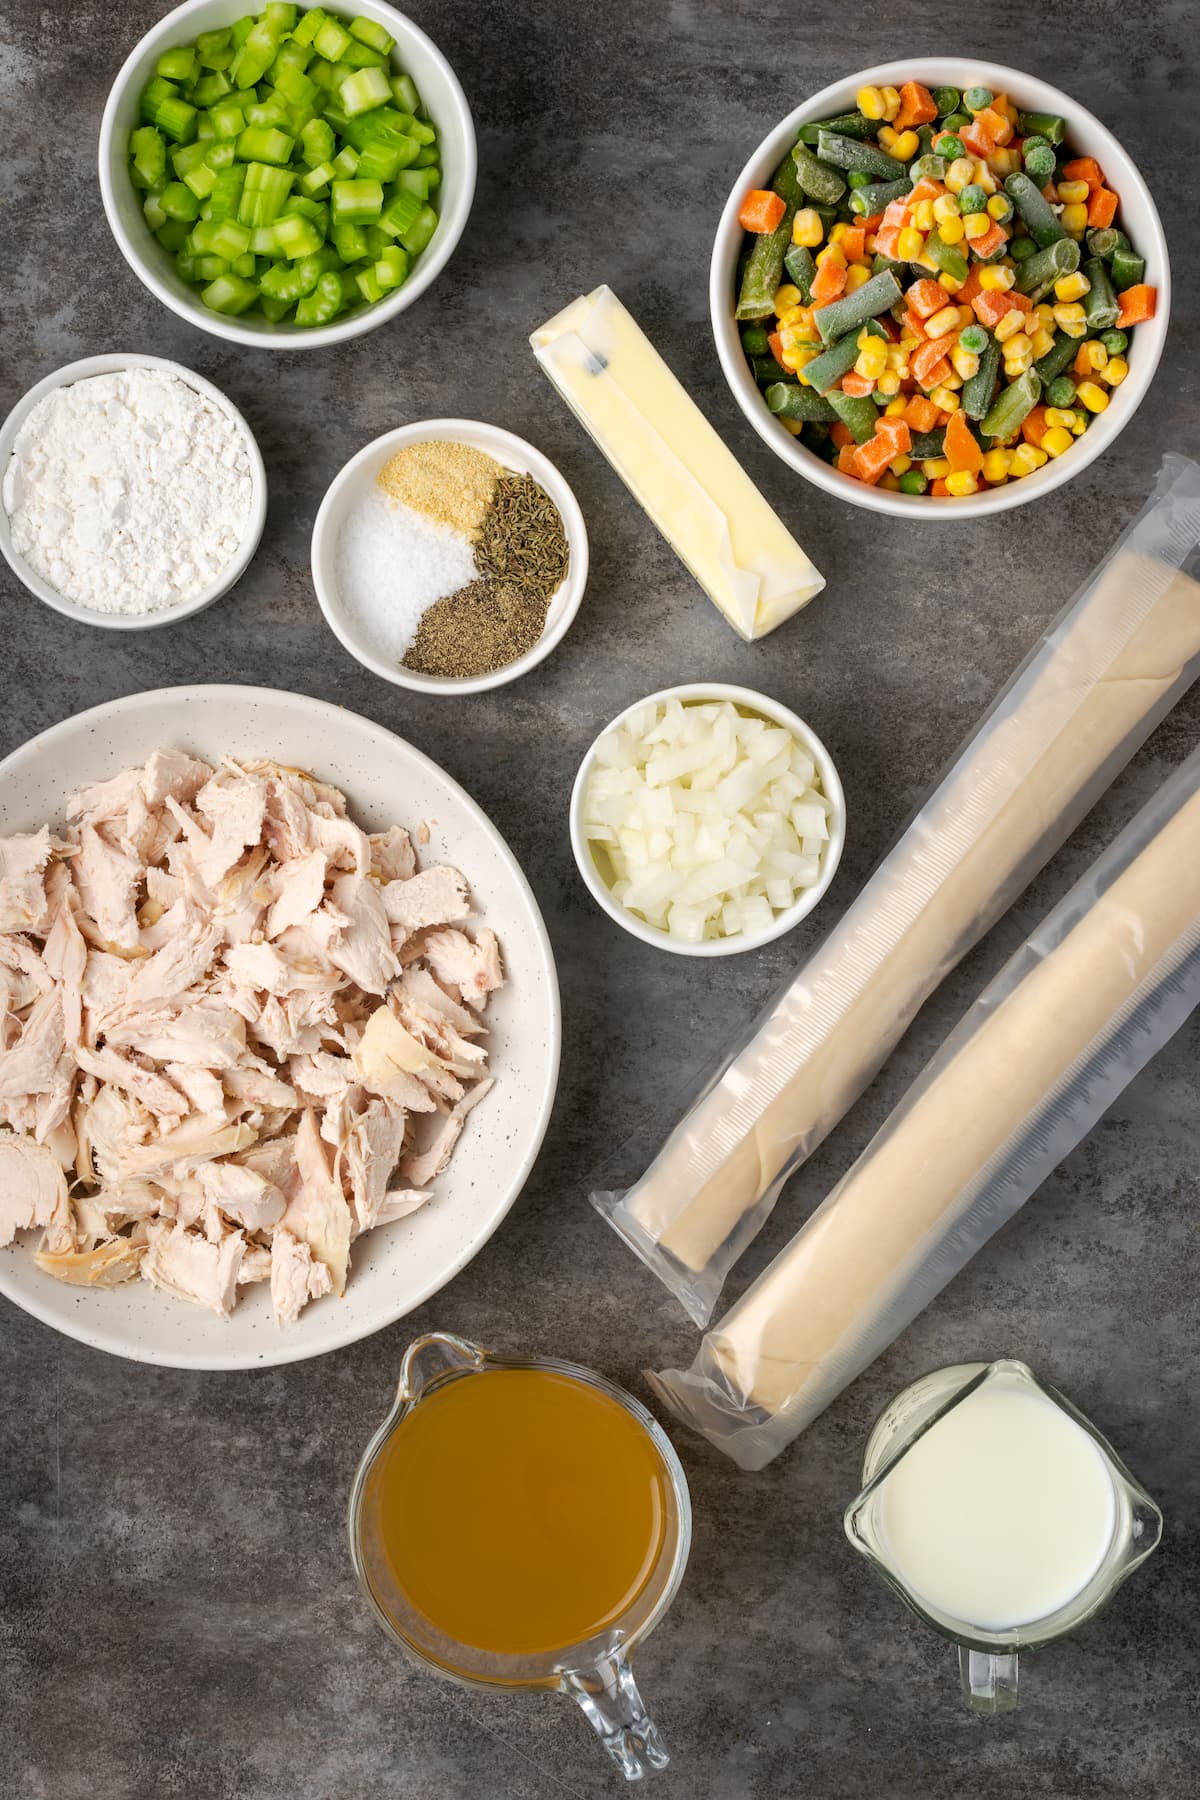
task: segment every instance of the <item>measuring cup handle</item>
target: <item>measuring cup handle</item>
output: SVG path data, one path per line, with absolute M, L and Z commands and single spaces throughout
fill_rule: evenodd
M 626 1658 L 620 1654 L 585 1673 L 568 1673 L 562 1677 L 562 1689 L 578 1703 L 604 1745 L 628 1781 L 636 1781 L 666 1768 L 670 1760 L 657 1728 L 648 1715 Z
M 998 1654 L 979 1652 L 962 1645 L 959 1650 L 960 1675 L 963 1694 L 969 1709 L 981 1715 L 992 1716 L 1015 1711 L 1018 1701 L 1018 1657 L 1016 1653 Z

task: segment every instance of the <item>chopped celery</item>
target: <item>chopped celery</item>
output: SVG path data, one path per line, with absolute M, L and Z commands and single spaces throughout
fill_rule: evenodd
M 141 97 L 141 113 L 144 121 L 155 126 L 167 136 L 182 145 L 191 142 L 196 134 L 197 109 L 182 99 L 175 88 L 162 78 L 157 77 L 148 84 Z
M 349 33 L 336 19 L 326 17 L 317 32 L 313 41 L 317 54 L 331 62 L 338 62 L 353 41 Z
M 343 80 L 338 90 L 340 105 L 349 119 L 381 106 L 390 101 L 391 95 L 390 83 L 384 69 L 368 67 L 354 71 Z
M 276 80 L 276 91 L 284 96 L 289 102 L 298 106 L 310 105 L 320 91 L 315 83 L 309 79 L 300 68 L 287 63 L 278 72 Z
M 211 281 L 229 272 L 230 264 L 227 259 L 214 255 L 197 255 L 194 260 L 194 275 L 196 280 L 202 283 Z
M 196 81 L 189 95 L 191 102 L 199 107 L 210 108 L 231 91 L 232 84 L 222 72 L 214 72 Z
M 234 23 L 230 29 L 231 40 L 235 49 L 240 49 L 254 27 L 255 21 L 253 15 L 246 15 Z
M 320 277 L 314 292 L 300 301 L 297 306 L 296 315 L 297 324 L 311 327 L 324 325 L 332 321 L 343 304 L 343 290 L 341 277 L 331 271 Z
M 199 63 L 204 67 L 216 67 L 223 66 L 210 60 L 214 53 L 218 54 L 232 48 L 232 36 L 228 27 L 199 33 L 195 46 Z
M 384 54 L 390 53 L 396 40 L 387 31 L 384 26 L 366 17 L 357 17 L 351 22 L 349 29 L 351 36 L 360 42 Z
M 237 139 L 246 126 L 245 114 L 242 108 L 227 102 L 211 108 L 208 115 L 211 119 L 217 139 Z
M 258 291 L 253 282 L 231 273 L 219 276 L 201 291 L 201 300 L 213 311 L 227 315 L 238 315 L 244 312 L 258 300 Z
M 339 66 L 347 69 L 386 68 L 387 59 L 384 55 L 361 43 L 353 42 L 340 60 Z
M 295 139 L 275 127 L 247 126 L 237 139 L 237 154 L 241 160 L 283 166 L 290 160 Z
M 215 135 L 211 120 L 206 113 L 199 113 L 196 122 L 196 139 L 202 142 L 211 141 Z
M 236 159 L 235 143 L 230 140 L 213 141 L 207 146 L 203 160 L 205 166 L 218 173 L 227 168 L 234 166 Z
M 365 230 L 361 224 L 350 222 L 335 223 L 332 233 L 332 242 L 338 254 L 347 265 L 366 259 L 370 252 Z
M 289 0 L 268 0 L 263 19 L 281 35 L 293 30 L 297 22 L 298 7 Z
M 323 236 L 313 221 L 293 211 L 285 214 L 275 222 L 276 241 L 282 254 L 291 260 L 308 256 L 319 250 L 323 242 Z
M 404 159 L 402 149 L 395 143 L 378 140 L 368 143 L 361 153 L 354 173 L 363 179 L 377 179 L 384 182 L 389 182 L 396 178 L 402 170 Z
M 417 155 L 413 160 L 413 166 L 420 167 L 436 166 L 438 159 L 436 147 L 427 146 L 418 151 Z
M 396 192 L 384 209 L 377 222 L 380 228 L 391 238 L 405 238 L 405 234 L 413 229 L 423 208 L 423 202 L 414 194 L 401 190 Z
M 166 145 L 162 134 L 153 125 L 146 125 L 134 131 L 130 139 L 130 148 L 135 176 L 140 185 L 150 188 L 163 179 L 166 169 Z
M 285 99 L 277 93 L 273 93 L 264 101 L 260 101 L 244 109 L 247 125 L 257 127 L 287 126 L 290 116 L 290 109 Z
M 257 268 L 256 260 L 252 252 L 248 252 L 243 255 L 234 259 L 231 265 L 233 273 L 243 278 L 251 278 L 255 276 Z
M 327 192 L 330 184 L 335 178 L 336 172 L 331 163 L 322 163 L 308 170 L 302 176 L 299 184 L 301 192 L 304 196 L 312 198 L 322 198 Z
M 409 228 L 396 234 L 410 255 L 417 255 L 426 248 L 435 233 L 438 223 L 437 213 L 426 203 L 421 207 L 417 218 Z
M 314 54 L 312 47 L 297 42 L 294 36 L 288 36 L 281 45 L 274 61 L 267 73 L 266 79 L 273 85 L 278 85 L 279 74 L 286 67 L 291 67 L 303 73 Z
M 167 184 L 159 198 L 159 202 L 167 218 L 190 222 L 198 219 L 200 198 L 205 197 L 194 192 L 182 182 L 176 181 Z
M 293 35 L 296 41 L 304 45 L 311 45 L 326 18 L 325 13 L 318 7 L 309 9 L 301 16 L 294 30 Z
M 236 219 L 245 178 L 245 166 L 236 164 L 219 172 L 215 186 L 210 197 L 210 219 L 217 222 L 227 219 Z
M 155 236 L 161 247 L 169 253 L 177 256 L 182 252 L 189 233 L 189 227 L 185 221 L 170 218 L 155 231 Z
M 303 160 L 311 166 L 330 160 L 336 152 L 336 142 L 332 128 L 322 119 L 314 119 L 304 127 L 300 134 L 300 141 Z
M 156 63 L 156 74 L 164 79 L 185 84 L 195 79 L 197 72 L 197 60 L 195 50 L 190 47 L 170 48 L 161 54 Z
M 362 298 L 371 305 L 384 297 L 384 290 L 378 280 L 374 266 L 369 265 L 363 269 L 356 272 L 354 279 Z
M 375 223 L 362 227 L 367 245 L 367 255 L 373 261 L 377 260 L 392 241 Z
M 353 178 L 358 171 L 359 154 L 352 145 L 346 144 L 333 159 L 332 165 L 337 178 L 347 180 Z
M 268 295 L 262 293 L 260 288 L 258 304 L 263 314 L 270 322 L 275 323 L 282 321 L 291 308 L 291 301 L 273 299 Z
M 415 194 L 421 200 L 427 200 L 432 185 L 430 169 L 410 169 L 401 170 L 396 177 L 396 187 Z
M 274 259 L 281 255 L 276 236 L 274 223 L 252 229 L 251 248 L 256 257 Z
M 332 182 L 332 218 L 335 223 L 369 223 L 377 220 L 382 210 L 384 198 L 382 184 L 374 180 L 352 180 Z
M 391 82 L 393 96 L 399 108 L 416 116 L 420 106 L 419 96 L 415 84 L 407 74 L 393 76 Z
M 183 179 L 190 170 L 205 162 L 208 147 L 203 143 L 195 142 L 178 148 L 169 153 L 171 164 L 177 178 Z
M 157 193 L 151 192 L 146 194 L 143 203 L 143 214 L 151 231 L 155 232 L 165 225 L 167 221 L 167 215 L 161 204 L 161 196 Z
M 307 66 L 307 75 L 319 89 L 331 94 L 336 90 L 345 73 L 337 65 L 322 58 L 318 57 Z
M 407 277 L 409 269 L 409 258 L 405 250 L 398 245 L 390 245 L 374 265 L 374 274 L 379 285 L 384 291 L 389 291 L 403 284 Z
M 428 146 L 436 141 L 436 134 L 432 127 L 415 120 L 408 128 L 407 135 L 412 138 L 421 146 Z
M 238 211 L 238 221 L 243 226 L 255 228 L 272 224 L 279 216 L 288 200 L 293 180 L 292 171 L 253 161 L 246 168 L 245 179 Z
M 283 32 L 272 26 L 265 17 L 256 22 L 240 47 L 231 68 L 232 78 L 238 86 L 252 86 L 260 80 L 274 59 Z
M 189 170 L 183 179 L 183 184 L 193 195 L 198 203 L 207 199 L 213 191 L 217 183 L 218 175 L 206 161 Z
M 322 272 L 315 258 L 310 256 L 291 263 L 276 263 L 259 278 L 259 291 L 271 299 L 283 301 L 289 305 L 311 293 L 315 288 Z

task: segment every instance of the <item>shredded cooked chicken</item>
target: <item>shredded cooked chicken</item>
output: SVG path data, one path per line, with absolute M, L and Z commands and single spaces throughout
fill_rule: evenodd
M 469 1111 L 487 1092 L 484 1009 L 503 977 L 495 934 L 465 926 L 472 910 L 464 876 L 445 865 L 418 870 L 413 839 L 401 825 L 368 836 L 350 819 L 343 794 L 306 774 L 267 762 L 210 764 L 166 750 L 71 799 L 65 828 L 0 838 L 0 1246 L 36 1231 L 38 1267 L 69 1284 L 109 1287 L 137 1278 L 228 1317 L 247 1283 L 268 1282 L 276 1319 L 291 1323 L 312 1298 L 343 1292 L 357 1238 L 420 1207 L 448 1162 Z

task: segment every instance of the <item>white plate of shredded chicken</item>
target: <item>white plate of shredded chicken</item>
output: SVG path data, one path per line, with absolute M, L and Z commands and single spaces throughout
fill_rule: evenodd
M 393 1322 L 439 1289 L 470 1260 L 505 1215 L 526 1179 L 547 1125 L 557 1077 L 560 1030 L 554 959 L 534 897 L 504 840 L 470 798 L 428 758 L 383 729 L 327 703 L 262 688 L 215 686 L 163 690 L 114 701 L 55 726 L 0 763 L 0 1293 L 52 1326 L 114 1354 L 176 1366 L 227 1369 L 296 1360 L 341 1346 Z

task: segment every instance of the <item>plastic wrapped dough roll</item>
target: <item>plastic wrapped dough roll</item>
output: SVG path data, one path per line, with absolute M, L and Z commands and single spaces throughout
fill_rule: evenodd
M 768 1217 L 783 1183 L 856 1101 L 935 987 L 1018 896 L 1200 671 L 1200 586 L 1180 570 L 1200 541 L 1200 467 L 1172 455 L 1147 507 L 1002 693 L 942 781 L 840 921 L 675 1130 L 641 1180 L 624 1194 L 594 1195 L 596 1205 L 702 1326 L 710 1317 L 726 1273 Z
M 852 1168 L 774 1262 L 703 1341 L 692 1368 L 651 1378 L 668 1405 L 746 1468 L 760 1468 L 798 1435 L 894 1339 L 1030 1195 L 1200 1001 L 1200 755 L 1198 750 L 1055 910 L 978 1000 Z

